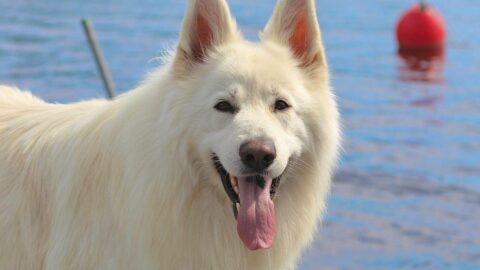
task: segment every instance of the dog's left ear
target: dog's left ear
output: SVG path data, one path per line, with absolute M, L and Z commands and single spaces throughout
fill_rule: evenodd
M 241 36 L 236 29 L 235 23 L 231 16 L 227 3 L 223 0 L 190 0 L 188 6 L 182 26 L 179 43 L 176 53 L 174 65 L 177 73 L 189 72 L 188 69 L 196 64 L 204 62 L 212 50 L 217 46 L 219 46 Z
M 293 54 L 299 62 L 300 67 L 311 70 L 321 66 L 326 66 L 326 59 L 322 42 L 319 25 L 317 19 L 314 0 L 278 0 L 275 10 L 261 37 L 262 41 L 273 41 L 288 46 Z

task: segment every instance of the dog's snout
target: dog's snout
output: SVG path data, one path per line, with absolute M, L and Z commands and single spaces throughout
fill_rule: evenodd
M 256 139 L 247 142 L 241 145 L 239 150 L 239 154 L 242 161 L 244 165 L 256 172 L 260 172 L 266 169 L 272 164 L 276 157 L 276 151 L 275 146 L 272 140 L 268 139 Z

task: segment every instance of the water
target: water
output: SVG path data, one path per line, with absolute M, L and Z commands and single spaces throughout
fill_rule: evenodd
M 480 269 L 480 86 L 480 5 L 474 0 L 431 0 L 443 13 L 448 24 L 448 48 L 443 56 L 436 57 L 430 65 L 410 63 L 396 54 L 392 29 L 399 14 L 415 1 L 380 1 L 318 0 L 318 11 L 333 75 L 333 82 L 343 116 L 345 138 L 343 159 L 334 184 L 325 223 L 314 245 L 304 256 L 300 269 Z M 52 102 L 69 102 L 105 96 L 80 25 L 80 18 L 90 16 L 93 20 L 117 87 L 120 92 L 133 88 L 142 78 L 144 73 L 155 68 L 159 62 L 154 58 L 175 44 L 186 1 L 164 0 L 112 1 L 0 0 L 0 82 L 19 85 Z M 231 0 L 230 4 L 239 24 L 247 37 L 253 39 L 266 22 L 275 1 Z

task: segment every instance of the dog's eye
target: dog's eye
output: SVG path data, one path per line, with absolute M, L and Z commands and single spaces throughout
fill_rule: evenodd
M 234 113 L 236 109 L 235 108 L 233 105 L 226 101 L 221 101 L 215 105 L 214 108 L 218 111 L 223 112 Z
M 283 111 L 291 107 L 290 106 L 287 102 L 286 102 L 283 100 L 277 100 L 275 103 L 274 108 L 275 106 L 275 111 Z

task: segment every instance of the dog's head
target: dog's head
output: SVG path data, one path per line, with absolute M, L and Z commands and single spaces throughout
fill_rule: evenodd
M 196 141 L 200 142 L 198 147 L 204 158 L 218 173 L 219 178 L 213 179 L 231 200 L 240 238 L 249 249 L 269 248 L 273 244 L 275 233 L 275 213 L 273 200 L 282 178 L 292 162 L 300 158 L 305 151 L 311 150 L 315 130 L 312 129 L 312 110 L 317 115 L 325 109 L 320 106 L 333 106 L 334 102 L 318 103 L 319 95 L 331 100 L 329 93 L 327 69 L 313 0 L 280 0 L 269 23 L 262 34 L 260 43 L 251 43 L 242 39 L 231 17 L 225 0 L 191 0 L 183 26 L 172 69 L 180 84 L 184 84 L 190 93 L 189 112 L 195 131 Z

